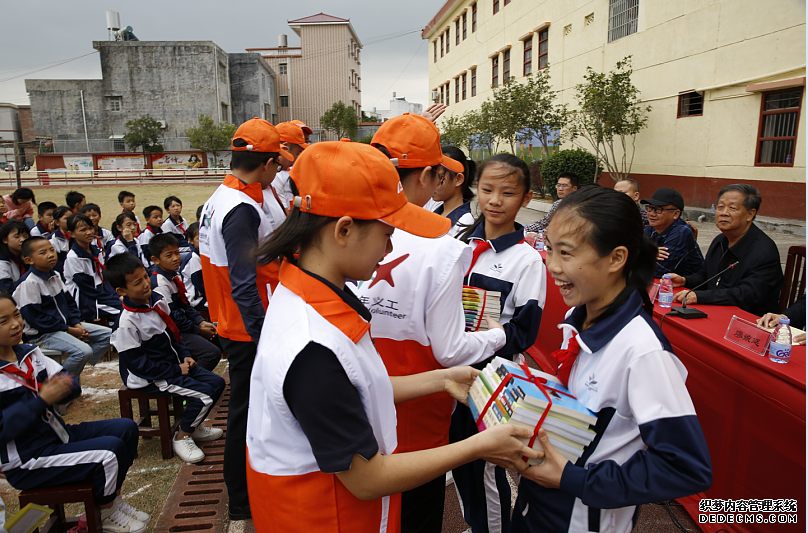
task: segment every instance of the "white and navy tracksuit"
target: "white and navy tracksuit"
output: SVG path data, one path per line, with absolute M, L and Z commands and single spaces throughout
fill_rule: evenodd
M 225 383 L 222 378 L 197 365 L 191 368 L 188 375 L 182 375 L 180 364 L 191 355 L 184 343 L 176 337 L 154 308 L 159 307 L 166 315 L 170 314 L 170 308 L 160 294 L 152 293 L 149 305 L 136 304 L 124 297 L 124 308 L 113 329 L 111 343 L 119 353 L 119 366 L 121 377 L 125 386 L 131 389 L 139 389 L 145 392 L 186 398 L 186 405 L 180 426 L 183 431 L 191 433 L 203 421 L 224 390 Z M 149 312 L 134 312 L 128 309 L 144 309 Z
M 204 285 L 201 262 L 199 251 L 191 245 L 191 255 L 181 268 L 181 275 L 186 288 L 186 294 L 190 304 L 197 310 L 207 309 L 207 302 Z
M 37 222 L 35 226 L 31 230 L 29 234 L 32 237 L 36 236 L 40 236 L 45 238 L 49 238 L 51 234 L 50 230 L 42 225 L 41 222 Z
M 84 250 L 78 243 L 74 242 L 66 258 L 64 268 L 64 276 L 66 289 L 73 298 L 78 308 L 82 321 L 92 321 L 105 317 L 116 317 L 120 312 L 122 308 L 120 300 L 117 294 L 103 278 L 103 270 L 105 262 L 103 254 L 94 245 L 90 245 L 91 253 Z
M 523 227 L 515 223 L 515 231 L 489 241 L 485 239 L 485 225 L 484 220 L 469 237 L 469 247 L 474 250 L 479 246 L 490 247 L 477 254 L 477 259 L 464 279 L 465 285 L 501 293 L 501 310 L 500 321 L 506 333 L 507 340 L 505 346 L 498 350 L 496 355 L 510 357 L 526 350 L 535 343 L 540 325 L 546 292 L 546 270 L 540 254 L 524 241 Z M 453 470 L 453 475 L 465 518 L 475 533 L 497 533 L 507 530 L 509 522 L 511 493 L 504 469 L 482 460 L 477 460 Z M 468 407 L 459 404 L 452 416 L 451 441 L 456 442 L 475 434 L 478 430 Z M 485 361 L 476 367 L 481 368 L 489 361 Z
M 199 365 L 212 372 L 221 359 L 222 351 L 213 343 L 200 336 L 200 323 L 205 320 L 196 309 L 189 304 L 186 294 L 179 296 L 179 287 L 175 280 L 178 276 L 178 272 L 168 272 L 155 265 L 154 271 L 151 275 L 151 282 L 152 290 L 161 295 L 171 310 L 170 314 L 181 334 L 183 342 Z
M 178 224 L 170 215 L 163 223 L 161 227 L 162 232 L 174 234 L 179 243 L 179 251 L 182 253 L 186 253 L 191 251 L 187 235 L 188 224 L 186 220 L 180 216 L 180 221 Z
M 24 264 L 20 258 L 10 257 L 0 254 L 0 289 L 11 292 L 14 284 L 26 270 L 31 267 Z
M 62 366 L 46 356 L 35 346 L 21 344 L 13 347 L 18 359 L 16 365 L 0 359 L 0 469 L 12 486 L 19 490 L 34 489 L 83 481 L 92 478 L 94 496 L 97 503 L 103 505 L 114 500 L 136 455 L 138 440 L 137 423 L 128 419 L 117 419 L 66 425 L 56 411 L 45 403 L 38 394 L 10 376 L 3 368 L 14 366 L 25 373 L 31 367 L 36 380 L 39 384 L 62 371 Z M 66 430 L 70 440 L 65 444 L 46 420 L 51 419 Z M 79 397 L 80 389 L 77 377 L 73 377 L 73 390 L 62 402 Z
M 140 259 L 144 266 L 144 268 L 149 268 L 151 263 L 148 258 L 144 257 L 142 249 L 138 243 L 137 239 L 133 239 L 132 241 L 126 241 L 120 234 L 117 238 L 107 244 L 108 248 L 107 257 L 110 258 L 116 255 L 124 253 L 130 253 Z
M 371 332 L 390 376 L 410 375 L 433 370 L 477 363 L 493 356 L 506 342 L 506 336 L 501 329 L 478 332 L 465 332 L 465 317 L 462 305 L 462 280 L 471 262 L 472 254 L 469 247 L 448 236 L 432 239 L 420 237 L 397 229 L 391 239 L 394 249 L 376 271 L 372 280 L 361 282 L 356 294 L 372 314 Z M 448 394 L 434 394 L 397 404 L 399 452 L 408 452 L 438 447 L 449 443 L 449 428 L 454 401 Z M 441 476 L 402 495 L 402 531 L 439 531 L 441 527 L 445 489 L 445 476 Z
M 49 239 L 54 249 L 57 253 L 57 262 L 54 269 L 61 274 L 63 274 L 63 268 L 65 259 L 70 248 L 70 243 L 69 238 L 62 233 L 60 228 L 57 228 L 51 235 Z
M 141 259 L 144 263 L 144 265 L 148 270 L 152 265 L 151 259 L 152 255 L 149 248 L 149 241 L 156 235 L 163 233 L 163 229 L 160 227 L 155 227 L 147 224 L 139 236 L 135 239 L 141 251 Z
M 454 237 L 468 225 L 474 224 L 474 217 L 471 213 L 471 200 L 464 199 L 463 204 L 462 204 L 446 216 L 452 224 L 452 226 L 448 233 L 449 236 Z M 434 208 L 433 212 L 440 215 L 443 215 L 444 209 L 444 205 L 442 202 Z
M 111 231 L 107 229 L 102 227 L 98 227 L 97 229 L 100 234 L 96 234 L 94 238 L 96 247 L 107 257 L 107 244 L 114 240 L 114 236 Z
M 708 448 L 685 384 L 687 372 L 658 326 L 643 310 L 641 295 L 636 291 L 615 313 L 581 332 L 586 313 L 582 306 L 570 310 L 561 326 L 564 332 L 563 348 L 567 348 L 570 339 L 575 333 L 581 350 L 571 369 L 568 388 L 582 404 L 597 415 L 596 437 L 575 465 L 568 463 L 563 472 L 559 489 L 548 489 L 522 478 L 514 511 L 511 532 L 575 532 L 628 533 L 634 527 L 635 505 L 673 499 L 705 491 L 712 485 L 712 471 Z

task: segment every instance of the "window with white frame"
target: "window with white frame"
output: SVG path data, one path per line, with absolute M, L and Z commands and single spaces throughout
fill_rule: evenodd
M 609 0 L 609 18 L 608 41 L 609 43 L 637 32 L 639 4 L 639 0 Z

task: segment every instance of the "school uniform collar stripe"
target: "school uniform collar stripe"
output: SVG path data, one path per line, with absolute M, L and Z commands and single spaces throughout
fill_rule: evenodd
M 148 305 L 135 303 L 128 298 L 126 295 L 123 300 L 123 304 L 129 307 L 134 308 L 142 308 L 147 309 L 153 307 L 158 301 L 162 299 L 162 296 L 156 293 L 152 292 L 150 298 L 150 302 Z
M 524 229 L 522 225 L 515 222 L 515 230 L 512 232 L 499 237 L 490 241 L 491 246 L 495 253 L 498 253 L 523 241 L 524 241 Z M 475 240 L 478 241 L 485 241 L 485 223 L 483 220 L 469 237 L 469 241 Z
M 348 289 L 341 290 L 320 276 L 307 272 L 284 260 L 280 269 L 279 280 L 282 285 L 303 299 L 306 303 L 310 305 L 324 318 L 338 329 L 356 344 L 370 329 L 370 313 Z
M 54 236 L 63 240 L 68 240 L 66 236 L 62 233 L 60 228 L 58 228 L 53 232 L 53 236 Z
M 170 279 L 173 279 L 176 275 L 177 277 L 177 272 L 172 272 L 166 271 L 160 267 L 156 265 L 154 267 L 154 272 L 162 275 Z
M 28 356 L 34 352 L 37 347 L 32 345 L 26 344 L 19 344 L 12 347 L 13 350 L 17 358 L 17 365 L 19 366 Z M 13 363 L 4 360 L 0 360 L 0 368 Z
M 73 246 L 72 244 L 71 249 L 81 258 L 91 259 L 95 259 L 98 255 L 99 251 L 97 247 L 91 244 L 90 246 L 92 253 L 89 253 L 81 247 L 78 243 L 74 241 Z
M 257 203 L 263 204 L 263 190 L 260 183 L 246 184 L 239 179 L 232 175 L 228 174 L 222 184 L 227 187 L 244 193 Z
M 580 331 L 586 316 L 585 306 L 576 307 L 559 327 L 572 329 L 578 336 L 577 340 L 582 349 L 590 353 L 597 352 L 613 339 L 615 332 L 620 331 L 632 320 L 643 311 L 643 302 L 639 292 L 634 291 L 623 305 L 618 308 L 613 314 L 584 331 Z
M 51 269 L 49 273 L 42 272 L 42 271 L 36 268 L 32 267 L 29 271 L 30 272 L 44 281 L 48 281 L 49 280 L 56 275 L 54 269 Z

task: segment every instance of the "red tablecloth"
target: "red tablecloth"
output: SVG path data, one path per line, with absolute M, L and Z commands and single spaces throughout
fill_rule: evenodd
M 785 365 L 774 363 L 723 338 L 733 315 L 754 322 L 756 317 L 736 307 L 695 305 L 708 314 L 708 318 L 687 320 L 676 317 L 666 317 L 661 328 L 688 372 L 687 385 L 710 450 L 713 469 L 713 486 L 705 493 L 679 499 L 694 519 L 699 522 L 698 504 L 702 498 L 729 500 L 770 499 L 797 499 L 799 519 L 797 524 L 699 524 L 703 530 L 713 532 L 723 528 L 733 532 L 805 531 L 806 439 L 806 346 L 793 347 L 791 362 Z M 557 327 L 568 309 L 548 272 L 547 295 L 537 342 L 528 351 L 545 372 L 556 373 L 556 363 L 550 354 L 560 346 L 563 334 Z M 657 323 L 668 310 L 656 305 L 654 312 Z M 757 519 L 756 513 L 745 513 L 744 520 Z M 768 520 L 773 513 L 759 513 Z

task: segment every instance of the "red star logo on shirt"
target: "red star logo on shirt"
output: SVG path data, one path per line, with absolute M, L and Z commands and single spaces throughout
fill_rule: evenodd
M 374 279 L 369 286 L 371 288 L 377 283 L 382 280 L 387 281 L 391 287 L 395 286 L 392 276 L 392 270 L 410 256 L 406 254 L 398 258 L 387 263 L 380 265 L 377 271 Z

